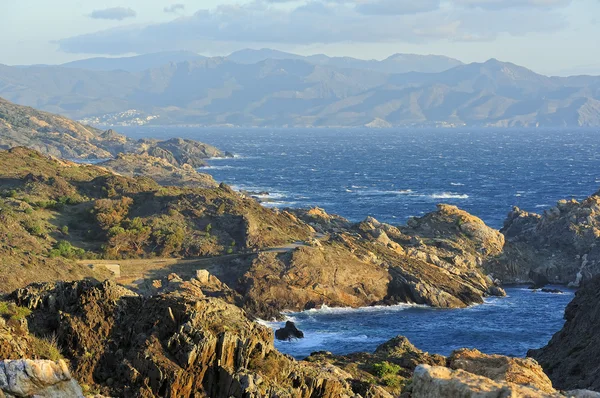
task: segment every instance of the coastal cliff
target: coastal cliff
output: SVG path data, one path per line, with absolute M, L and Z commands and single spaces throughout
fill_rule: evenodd
M 549 343 L 543 348 L 529 351 L 528 355 L 537 360 L 542 366 L 550 378 L 557 387 L 563 389 L 570 389 L 585 388 L 600 392 L 600 379 L 598 375 L 598 358 L 600 354 L 600 277 L 596 277 L 591 280 L 584 282 L 582 287 L 577 292 L 574 299 L 567 307 L 565 311 L 565 324 L 561 330 L 555 334 Z
M 509 214 L 501 231 L 507 240 L 502 254 L 493 259 L 485 265 L 486 269 L 496 277 L 507 283 L 532 281 L 536 286 L 550 283 L 579 286 L 582 281 L 589 280 L 600 272 L 600 193 L 596 193 L 581 202 L 574 200 L 561 200 L 557 204 L 540 215 L 514 208 Z

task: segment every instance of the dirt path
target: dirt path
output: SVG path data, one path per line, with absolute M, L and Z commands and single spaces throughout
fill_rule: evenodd
M 229 282 L 227 276 L 244 274 L 245 270 L 243 268 L 248 266 L 246 262 L 239 260 L 262 253 L 286 253 L 309 245 L 303 240 L 285 245 L 264 249 L 257 252 L 239 253 L 206 258 L 192 259 L 168 258 L 113 260 L 80 260 L 80 264 L 95 267 L 103 266 L 110 269 L 118 267 L 119 273 L 115 275 L 114 279 L 121 284 L 134 288 L 146 280 L 162 279 L 172 273 L 178 274 L 183 280 L 193 278 L 198 270 L 205 269 L 226 283 Z M 327 237 L 322 234 L 315 234 L 315 239 L 321 240 Z

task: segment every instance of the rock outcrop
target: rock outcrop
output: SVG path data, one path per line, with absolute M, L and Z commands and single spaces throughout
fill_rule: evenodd
M 554 335 L 548 345 L 540 349 L 528 351 L 528 355 L 536 359 L 542 366 L 556 387 L 562 389 L 590 389 L 600 392 L 600 275 L 584 283 L 582 287 L 577 291 L 575 297 L 565 310 L 565 318 L 566 322 L 562 329 Z
M 534 388 L 501 382 L 494 381 L 488 378 L 470 373 L 462 370 L 455 370 L 445 367 L 433 367 L 426 365 L 420 365 L 415 371 L 410 389 L 411 391 L 410 398 L 432 398 L 436 397 L 455 398 L 474 398 L 478 397 L 493 398 L 500 397 L 555 398 L 564 396 L 558 393 L 546 393 L 540 390 Z
M 151 178 L 160 184 L 166 186 L 180 186 L 206 188 L 216 188 L 218 185 L 214 179 L 210 175 L 198 172 L 195 168 L 187 164 L 181 166 L 171 163 L 165 159 L 147 155 L 131 154 L 119 154 L 116 158 L 100 163 L 99 166 L 105 167 L 113 171 L 118 174 L 130 177 L 142 176 Z
M 216 298 L 198 297 L 195 291 L 183 287 L 180 291 L 144 298 L 112 282 L 98 283 L 83 281 L 74 283 L 38 284 L 17 291 L 10 296 L 16 302 L 31 309 L 30 329 L 38 333 L 55 333 L 59 343 L 73 367 L 73 374 L 83 385 L 90 386 L 108 396 L 165 397 L 193 396 L 222 397 L 354 397 L 349 374 L 331 365 L 319 367 L 308 363 L 300 363 L 276 351 L 273 346 L 273 334 L 271 330 L 249 320 L 241 309 Z
M 600 273 L 600 195 L 596 193 L 583 201 L 562 200 L 554 207 L 547 210 L 541 215 L 531 213 L 515 208 L 510 212 L 501 232 L 505 235 L 507 243 L 503 253 L 485 265 L 486 269 L 496 277 L 507 283 L 533 281 L 538 286 L 546 283 L 567 284 L 576 287 L 583 281 Z
M 284 327 L 279 329 L 275 331 L 275 338 L 279 340 L 290 340 L 295 339 L 304 338 L 304 333 L 297 328 L 293 321 L 287 321 Z
M 422 398 L 445 397 L 449 398 L 480 397 L 517 397 L 540 398 L 575 397 L 598 398 L 600 394 L 586 390 L 578 390 L 565 392 L 557 391 L 536 361 L 529 359 L 513 358 L 497 355 L 485 355 L 476 350 L 463 349 L 455 352 L 448 358 L 446 366 L 433 366 L 426 364 L 418 365 L 414 371 L 412 382 L 406 390 L 406 394 L 412 398 Z
M 121 153 L 136 154 L 143 154 L 162 159 L 175 166 L 182 167 L 186 165 L 196 168 L 206 165 L 205 159 L 213 157 L 223 157 L 232 155 L 223 152 L 212 146 L 195 141 L 175 138 L 164 141 L 143 139 L 137 141 L 119 134 L 112 130 L 102 131 L 90 126 L 85 126 L 77 122 L 61 116 L 14 104 L 0 98 L 0 149 L 6 149 L 22 146 L 28 147 L 49 155 L 66 159 L 105 159 L 114 157 Z
M 28 360 L 24 359 L 22 360 L 8 360 L 0 361 L 0 396 L 9 398 L 24 397 L 56 398 L 63 397 L 83 398 L 83 393 L 81 388 L 77 382 L 72 378 L 67 365 L 63 360 L 56 361 Z

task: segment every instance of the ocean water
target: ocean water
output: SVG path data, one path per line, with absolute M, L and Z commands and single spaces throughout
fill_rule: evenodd
M 123 133 L 136 137 L 168 138 L 177 136 L 200 140 L 236 154 L 234 159 L 213 160 L 204 171 L 239 189 L 269 192 L 270 207 L 302 207 L 319 206 L 331 213 L 339 214 L 353 221 L 359 221 L 370 215 L 384 222 L 402 224 L 411 216 L 419 216 L 434 210 L 438 202 L 454 204 L 478 216 L 491 226 L 500 228 L 513 205 L 530 211 L 541 212 L 563 198 L 583 199 L 600 189 L 600 135 L 598 130 L 492 130 L 418 129 L 414 130 L 256 129 L 242 130 L 230 129 L 158 128 L 138 127 L 121 129 Z
M 330 351 L 336 354 L 345 354 L 353 352 L 372 352 L 381 344 L 398 335 L 404 335 L 418 348 L 428 352 L 446 355 L 459 348 L 476 348 L 486 353 L 524 357 L 528 349 L 543 347 L 562 326 L 564 307 L 574 298 L 574 291 L 562 288 L 563 294 L 534 292 L 524 287 L 507 287 L 507 298 L 488 298 L 485 303 L 464 309 L 436 309 L 423 306 L 403 305 L 357 309 L 329 308 L 287 314 L 288 319 L 294 321 L 299 329 L 305 333 L 306 338 L 286 342 L 276 341 L 276 346 L 280 351 L 301 359 L 316 351 Z M 284 326 L 284 322 L 265 322 L 274 329 Z
M 434 210 L 438 202 L 454 204 L 481 218 L 490 226 L 500 229 L 507 214 L 514 205 L 533 212 L 542 212 L 562 198 L 582 199 L 600 189 L 600 135 L 598 130 L 459 130 L 437 130 L 240 129 L 149 128 L 139 127 L 119 130 L 133 138 L 150 137 L 160 138 L 181 137 L 200 140 L 236 154 L 234 159 L 214 159 L 204 171 L 235 188 L 257 192 L 268 191 L 266 207 L 308 207 L 316 205 L 354 221 L 362 220 L 368 215 L 393 224 L 403 224 L 410 216 L 419 216 Z M 493 298 L 480 305 L 464 309 L 443 310 L 403 305 L 385 308 L 379 307 L 354 310 L 327 308 L 288 315 L 307 336 L 302 340 L 275 343 L 281 351 L 299 358 L 323 350 L 341 354 L 358 351 L 372 351 L 380 344 L 399 334 L 406 335 L 419 349 L 446 355 L 456 348 L 471 347 L 489 353 L 523 356 L 528 349 L 542 347 L 562 326 L 564 309 L 575 293 L 567 290 L 564 294 L 535 293 L 521 287 L 510 287 L 506 298 Z M 267 323 L 275 329 L 281 323 Z

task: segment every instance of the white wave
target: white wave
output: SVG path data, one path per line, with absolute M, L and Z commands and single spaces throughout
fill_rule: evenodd
M 416 193 L 412 190 L 410 189 L 400 190 L 385 190 L 369 189 L 367 190 L 358 191 L 356 192 L 360 195 L 368 196 L 387 195 L 412 195 Z
M 464 185 L 463 183 L 459 183 L 451 182 L 450 185 L 455 186 L 464 186 Z
M 468 199 L 469 195 L 465 194 L 461 194 L 450 192 L 444 192 L 440 193 L 436 193 L 428 196 L 434 199 Z
M 286 197 L 286 194 L 285 194 L 281 192 L 267 192 L 269 193 L 264 193 L 252 194 L 252 196 L 256 197 L 256 198 L 268 200 L 269 199 L 281 199 Z
M 550 207 L 550 205 L 546 204 L 539 204 L 534 206 L 536 207 L 534 208 L 543 208 Z
M 364 313 L 375 312 L 398 311 L 402 311 L 411 308 L 432 308 L 425 305 L 418 304 L 404 303 L 389 306 L 379 305 L 368 307 L 361 307 L 357 308 L 347 307 L 331 307 L 324 305 L 320 308 L 307 310 L 302 313 L 308 314 L 345 314 Z
M 278 208 L 293 207 L 297 202 L 276 201 L 275 201 L 271 201 L 267 202 L 261 202 L 261 205 L 267 208 Z
M 245 169 L 245 167 L 234 166 L 228 165 L 225 165 L 221 166 L 209 166 L 203 167 L 198 169 L 198 171 L 207 170 L 219 170 L 238 169 Z

